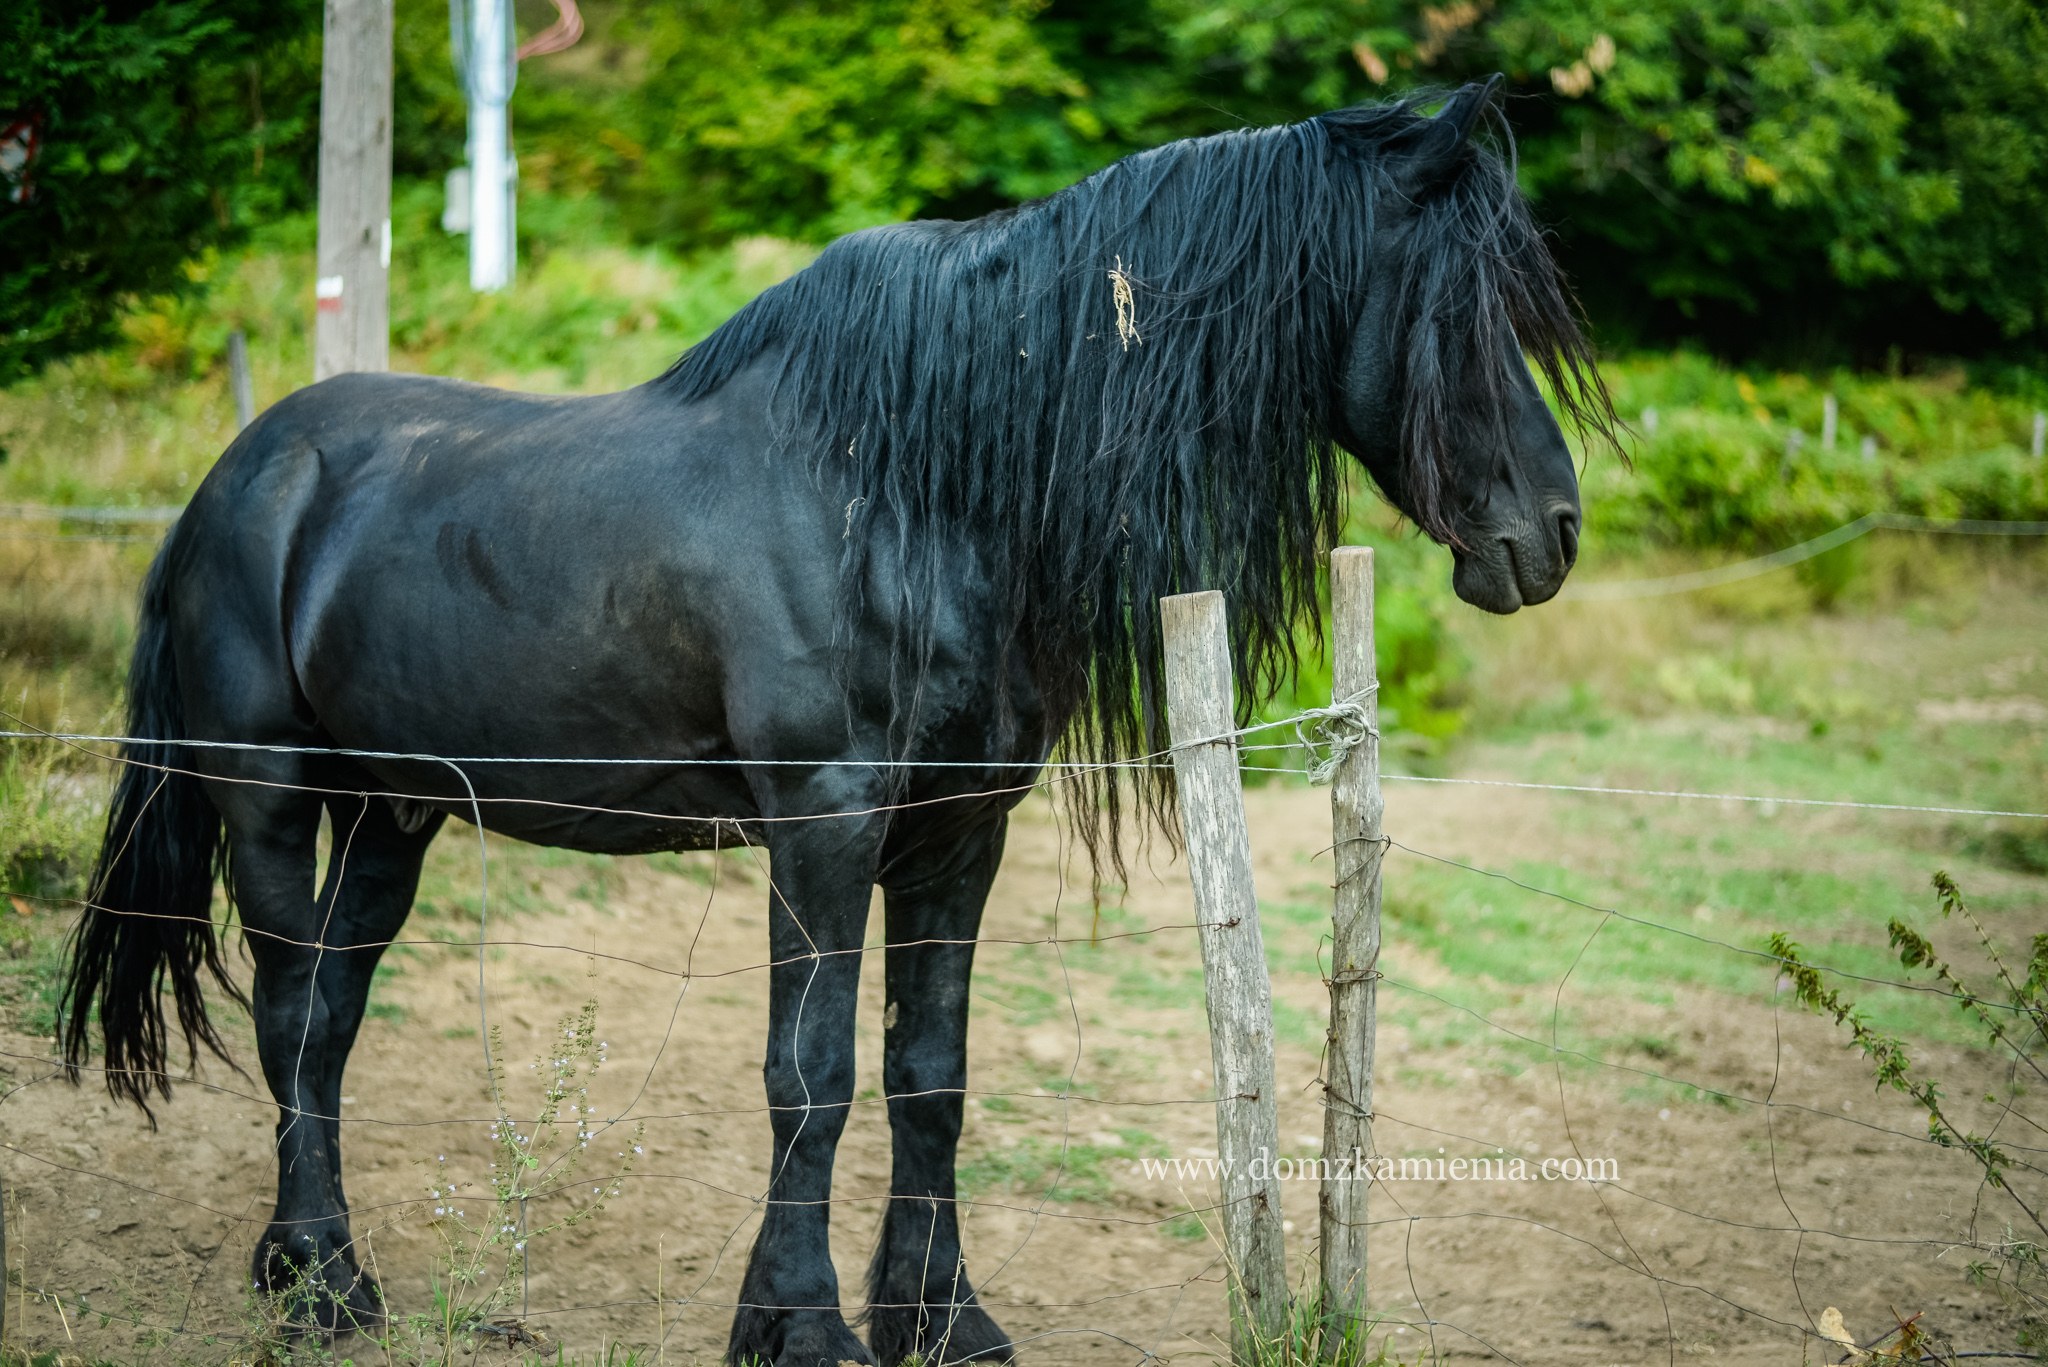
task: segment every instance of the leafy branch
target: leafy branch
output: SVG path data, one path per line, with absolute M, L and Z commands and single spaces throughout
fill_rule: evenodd
M 1998 981 L 1988 994 L 1972 985 L 1945 960 L 1926 935 L 1895 917 L 1887 925 L 1889 943 L 1905 968 L 1932 974 L 1937 989 L 1974 1021 L 1991 1046 L 2011 1056 L 2014 1080 L 1999 1119 L 2014 1113 L 2024 1091 L 2016 1077 L 2021 1068 L 2048 1082 L 2041 1055 L 2048 1040 L 2048 935 L 2034 935 L 2024 971 L 2017 974 L 1949 874 L 1937 871 L 1932 878 L 1943 917 L 1967 922 L 1981 943 Z M 2016 1156 L 1987 1134 L 1972 1133 L 1954 1117 L 1940 1084 L 1915 1065 L 1904 1041 L 1878 1030 L 1859 1007 L 1826 981 L 1822 970 L 1805 961 L 1801 946 L 1781 932 L 1772 934 L 1768 944 L 1801 1007 L 1834 1020 L 1869 1062 L 1878 1086 L 1906 1094 L 1926 1112 L 1929 1138 L 1936 1144 L 1966 1153 L 1981 1171 L 1985 1185 L 2002 1192 L 2041 1236 L 2048 1236 L 2035 1193 L 2016 1190 L 2012 1180 L 2023 1173 L 2043 1176 L 2043 1168 Z M 1986 1246 L 1993 1258 L 1970 1263 L 1966 1274 L 1974 1284 L 1998 1287 L 2023 1308 L 2022 1345 L 2036 1351 L 2048 1338 L 2048 1300 L 2039 1289 L 2048 1269 L 2042 1260 L 2043 1238 L 2019 1237 L 2010 1227 Z M 1985 1101 L 1997 1105 L 1997 1095 L 1986 1093 Z

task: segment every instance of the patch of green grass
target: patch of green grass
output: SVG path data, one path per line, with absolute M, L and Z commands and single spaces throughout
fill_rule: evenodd
M 474 828 L 452 823 L 439 834 L 430 847 L 414 902 L 413 916 L 426 922 L 443 921 L 474 924 L 486 908 L 492 916 L 539 911 L 549 906 L 540 872 L 600 858 L 528 844 L 494 835 L 485 837 L 488 862 L 487 905 Z
M 554 1367 L 643 1367 L 656 1356 L 643 1350 L 612 1342 L 593 1352 L 580 1352 L 567 1348 L 550 1359 L 531 1358 L 536 1367 L 546 1363 Z
M 1624 1101 L 1649 1107 L 1666 1107 L 1678 1105 L 1708 1105 L 1727 1110 L 1740 1109 L 1743 1103 L 1733 1095 L 1716 1090 L 1707 1090 L 1691 1084 L 1675 1082 L 1660 1078 L 1650 1078 L 1631 1083 L 1622 1089 L 1621 1096 Z
M 1505 994 L 1538 993 L 1546 1023 L 1552 998 L 1594 1000 L 1615 992 L 1650 1005 L 1668 1005 L 1675 989 L 1700 989 L 1768 1000 L 1777 977 L 1764 953 L 1771 930 L 1798 927 L 1817 963 L 1874 979 L 1898 980 L 1898 963 L 1884 941 L 1883 919 L 1918 896 L 1897 877 L 1875 870 L 1853 877 L 1793 866 L 1804 846 L 1796 842 L 1783 854 L 1788 863 L 1758 868 L 1690 863 L 1653 829 L 1634 833 L 1630 863 L 1598 879 L 1546 862 L 1518 861 L 1503 869 L 1516 883 L 1394 853 L 1387 882 L 1387 939 L 1404 953 L 1425 951 L 1458 980 L 1457 1000 L 1492 1015 Z M 1926 993 L 1877 988 L 1865 997 L 1873 1018 L 1892 1028 L 1949 1039 L 1966 1038 L 1952 1012 Z M 1454 1028 L 1441 1043 L 1461 1043 Z M 1514 1041 L 1501 1041 L 1500 1048 L 1520 1052 Z
M 1936 547 L 1920 542 L 1873 544 L 1865 566 L 1873 574 L 1920 575 L 1919 596 L 1871 596 L 1828 615 L 1738 618 L 1731 606 L 1681 598 L 1634 604 L 1573 604 L 1507 621 L 1458 620 L 1489 661 L 1480 681 L 1494 735 L 1480 763 L 1501 775 L 1540 783 L 1942 807 L 2048 810 L 2048 730 L 2026 720 L 2048 687 L 2048 658 L 2029 644 L 2048 633 L 2048 606 L 2038 592 L 2048 560 L 2035 550 Z M 2021 931 L 2038 924 L 2048 900 L 2048 838 L 2033 823 L 1905 811 L 1848 811 L 1774 801 L 1728 802 L 1562 793 L 1522 799 L 1555 834 L 1556 855 L 1516 858 L 1462 841 L 1464 861 L 1543 890 L 1390 851 L 1386 886 L 1389 960 L 1419 949 L 1449 971 L 1476 1007 L 1501 991 L 1554 989 L 1570 969 L 1563 996 L 1614 994 L 1656 1005 L 1689 988 L 1767 1000 L 1777 976 L 1763 952 L 1772 931 L 1795 932 L 1818 964 L 1890 982 L 1904 977 L 1883 929 L 1889 917 L 1926 911 L 1928 872 L 1947 867 L 1974 886 L 1980 911 Z M 1925 993 L 1859 985 L 1857 998 L 1885 1030 L 1958 1042 L 1967 1038 L 1953 1012 Z M 1390 784 L 1388 831 L 1401 840 L 1401 785 Z M 1653 924 L 1637 925 L 1564 899 L 1616 910 Z
M 391 984 L 400 973 L 400 967 L 388 959 L 379 962 L 373 973 L 370 993 L 364 1012 L 365 1018 L 397 1023 L 405 1021 L 410 1015 L 409 1009 L 402 1004 L 385 999 Z
M 0 891 L 33 899 L 62 899 L 82 896 L 103 823 L 100 804 L 104 799 L 103 775 L 95 770 L 80 771 L 72 766 L 73 756 L 61 745 L 40 741 L 0 741 Z
M 1120 954 L 1106 948 L 1097 955 L 1078 956 L 1074 962 L 1085 967 L 1102 969 L 1114 973 L 1118 1000 L 1129 1005 L 1158 1009 L 1200 1009 L 1204 999 L 1204 978 L 1199 963 L 1174 965 L 1126 952 Z
M 747 850 L 727 850 L 716 852 L 657 852 L 644 857 L 645 866 L 663 874 L 682 877 L 701 886 L 745 884 L 750 882 L 756 869 L 755 856 Z
M 71 754 L 57 744 L 0 741 L 0 1005 L 17 1028 L 39 1037 L 54 1034 L 65 967 L 65 940 L 77 897 L 83 897 L 103 821 L 104 777 L 99 771 L 70 768 Z
M 987 956 L 984 967 L 978 970 L 972 990 L 975 998 L 1004 1013 L 1015 1027 L 1031 1027 L 1070 1013 L 1069 999 L 1055 981 L 1051 986 L 1039 979 L 1046 971 L 1037 953 L 1038 945 L 1006 946 L 1008 952 L 1000 956 Z
M 2048 878 L 2048 823 L 2010 819 L 1993 819 L 1970 826 L 1952 826 L 1949 836 L 1956 848 L 1973 860 L 1999 869 Z
M 2 910 L 5 922 L 0 924 L 0 1006 L 8 1012 L 14 1027 L 29 1035 L 52 1038 L 56 1031 L 62 986 L 67 967 L 64 933 L 54 924 L 54 918 L 37 917 L 45 923 L 32 926 Z
M 1111 1141 L 1070 1139 L 1064 1146 L 1056 1139 L 1033 1136 L 1020 1137 L 1017 1143 L 984 1150 L 959 1165 L 958 1186 L 964 1199 L 1003 1194 L 1068 1203 L 1110 1204 L 1115 1200 L 1124 1168 L 1142 1158 L 1165 1158 L 1169 1152 L 1163 1140 L 1141 1129 L 1119 1128 Z

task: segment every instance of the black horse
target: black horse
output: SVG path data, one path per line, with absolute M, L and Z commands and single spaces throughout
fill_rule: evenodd
M 1009 1338 L 979 1305 L 961 1264 L 954 1205 L 973 942 L 1019 788 L 1053 751 L 1090 761 L 1164 749 L 1155 599 L 1202 586 L 1228 592 L 1240 676 L 1268 682 L 1286 667 L 1339 519 L 1348 450 L 1394 504 L 1454 553 L 1457 593 L 1495 613 L 1548 599 L 1573 565 L 1579 521 L 1574 464 L 1524 356 L 1542 370 L 1567 417 L 1604 433 L 1613 420 L 1566 290 L 1502 158 L 1470 134 L 1492 105 L 1493 84 L 1460 90 L 1431 118 L 1409 101 L 1177 143 L 1131 157 L 1047 200 L 966 223 L 920 222 L 855 233 L 755 301 L 657 380 L 615 396 L 549 399 L 400 374 L 338 376 L 284 400 L 239 436 L 194 496 L 149 572 L 130 684 L 130 745 L 67 983 L 66 1058 L 82 1063 L 97 1012 L 111 1088 L 141 1104 L 167 1086 L 170 1034 L 219 1050 L 201 979 L 233 993 L 209 910 L 218 863 L 255 965 L 251 1008 L 264 1075 L 280 1107 L 278 1202 L 253 1264 L 261 1286 L 319 1288 L 318 1326 L 339 1329 L 381 1313 L 351 1246 L 336 1122 L 344 1067 L 380 951 L 406 920 L 427 845 L 451 812 L 526 841 L 615 854 L 756 842 L 772 859 L 770 1026 L 764 1071 L 774 1137 L 769 1193 L 728 1351 L 778 1365 L 1009 1357 Z M 872 886 L 885 890 L 892 1193 L 870 1279 L 870 1347 L 848 1329 L 827 1243 L 832 1164 L 855 1084 L 852 1022 Z M 711 763 L 464 764 L 305 752 L 335 749 L 438 756 L 716 761 Z M 1118 789 L 1098 773 L 1076 801 L 1114 859 Z M 348 852 L 315 888 L 316 836 L 323 809 Z M 199 748 L 205 740 L 262 743 L 280 751 Z

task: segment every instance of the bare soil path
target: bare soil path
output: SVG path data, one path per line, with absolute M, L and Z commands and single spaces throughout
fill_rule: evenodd
M 1377 1189 L 1372 1286 L 1395 1357 L 1567 1363 L 1801 1362 L 1803 1333 L 1832 1304 L 1865 1341 L 1910 1313 L 1967 1348 L 2011 1341 L 1996 1296 L 1966 1284 L 1960 1240 L 1982 1195 L 1966 1164 L 1924 1142 L 1925 1117 L 1881 1094 L 1831 1031 L 1770 997 L 1680 989 L 1646 998 L 1593 979 L 1486 995 L 1526 1042 L 1479 1023 L 1440 957 L 1402 949 L 1399 915 L 1389 926 L 1377 1143 L 1390 1157 L 1614 1159 L 1617 1182 L 1400 1180 Z M 967 1259 L 986 1302 L 1035 1363 L 1119 1364 L 1213 1356 L 1226 1330 L 1221 1262 L 1196 1212 L 1214 1202 L 1213 1183 L 1144 1169 L 1144 1161 L 1214 1155 L 1199 963 L 1182 870 L 1160 848 L 1129 889 L 1094 908 L 1047 803 L 1020 812 L 980 950 L 964 1164 Z M 631 1177 L 601 1216 L 537 1242 L 519 1310 L 582 1361 L 616 1340 L 686 1363 L 717 1360 L 755 1222 L 769 1151 L 758 1069 L 765 1019 L 765 865 L 739 854 L 652 863 L 538 859 L 496 845 L 485 1015 L 500 1034 L 511 1110 L 531 1114 L 561 1018 L 594 999 L 609 1058 L 590 1095 L 601 1118 L 584 1174 L 593 1183 L 643 1126 Z M 97 1092 L 48 1079 L 47 1040 L 11 1036 L 0 1167 L 9 1194 L 10 1336 L 33 1349 L 133 1362 L 226 1361 L 246 1319 L 247 1260 L 272 1190 L 272 1111 L 252 1082 L 212 1063 L 161 1112 L 157 1131 Z M 443 1248 L 428 1192 L 484 1180 L 491 1157 L 475 951 L 421 944 L 399 950 L 353 1057 L 345 1100 L 348 1187 L 388 1294 L 402 1310 L 430 1305 Z M 1288 780 L 1249 797 L 1281 1026 L 1282 1140 L 1296 1158 L 1316 1152 L 1317 917 L 1327 905 L 1327 794 Z M 1392 794 L 1388 828 L 1405 845 L 1502 869 L 1538 853 L 1597 864 L 1605 849 L 1555 796 L 1459 787 L 1405 787 Z M 858 1306 L 888 1174 L 886 1116 L 878 1094 L 882 1001 L 879 955 L 868 955 L 860 1032 L 862 1086 L 836 1170 L 835 1250 L 848 1309 Z M 1545 1052 L 1554 1013 L 1568 1013 L 1573 1038 L 1615 1042 L 1603 1067 Z M 448 890 L 475 878 L 473 832 L 444 835 L 434 868 Z M 1309 1270 L 1315 1185 L 1296 1181 L 1285 1192 L 1296 1259 Z M 475 919 L 448 910 L 415 918 L 415 932 L 473 938 Z M 1563 909 L 1538 935 L 1586 940 L 1599 918 Z M 1833 815 L 1789 814 L 1824 845 Z M 1395 852 L 1390 885 L 1428 862 Z M 1724 952 L 1671 936 L 1670 955 Z M 1683 820 L 1729 821 L 1713 807 Z

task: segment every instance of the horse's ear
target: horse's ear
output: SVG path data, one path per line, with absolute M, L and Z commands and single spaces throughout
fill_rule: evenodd
M 1465 141 L 1487 111 L 1497 105 L 1499 91 L 1503 82 L 1503 74 L 1495 73 L 1484 81 L 1465 85 L 1448 99 L 1435 117 L 1436 122 L 1453 132 L 1458 142 Z
M 1428 196 L 1454 177 L 1471 161 L 1465 145 L 1485 114 L 1495 105 L 1503 79 L 1498 73 L 1483 82 L 1466 84 L 1451 95 L 1434 117 L 1420 119 L 1413 126 L 1412 140 L 1408 142 L 1409 155 L 1395 173 L 1397 186 L 1412 200 Z

